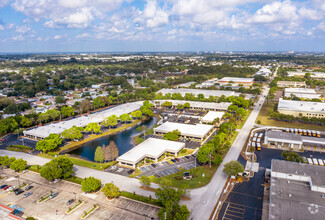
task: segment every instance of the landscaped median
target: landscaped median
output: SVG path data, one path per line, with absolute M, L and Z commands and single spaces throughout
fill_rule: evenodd
M 47 200 L 48 200 L 52 193 L 50 193 L 46 196 L 44 197 L 40 197 L 42 198 L 36 202 L 38 203 L 42 203 Z
M 95 211 L 98 207 L 98 205 L 94 205 L 92 209 L 90 209 L 87 213 L 85 210 L 83 217 L 82 215 L 81 219 L 85 219 L 86 218 Z
M 79 202 L 71 208 L 69 206 L 69 210 L 65 213 L 68 214 L 69 214 L 76 210 L 77 208 L 81 207 L 84 203 L 84 201 L 79 200 Z

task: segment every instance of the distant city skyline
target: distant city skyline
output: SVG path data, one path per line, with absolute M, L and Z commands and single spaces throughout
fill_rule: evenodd
M 298 0 L 294 1 L 252 0 L 0 0 L 0 53 L 18 53 L 77 52 L 146 52 L 207 51 L 325 51 L 325 0 Z

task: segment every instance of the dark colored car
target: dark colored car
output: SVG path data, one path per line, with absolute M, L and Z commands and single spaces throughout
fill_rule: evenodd
M 8 186 L 6 185 L 2 185 L 1 184 L 0 189 L 2 189 L 6 187 Z
M 25 194 L 24 195 L 25 198 L 33 194 L 32 192 L 29 192 Z
M 185 156 L 186 159 L 190 159 L 190 157 L 189 156 Z
M 151 164 L 151 166 L 155 168 L 156 166 L 156 164 Z
M 134 170 L 130 170 L 126 173 L 131 174 L 135 171 Z
M 175 158 L 175 159 L 178 163 L 180 160 L 179 158 Z
M 175 159 L 171 159 L 171 161 L 175 163 L 177 161 Z
M 25 190 L 27 191 L 33 188 L 34 187 L 30 185 L 26 187 Z
M 15 191 L 15 194 L 18 195 L 24 192 L 22 189 L 19 189 Z
M 67 203 L 67 205 L 69 205 L 75 201 L 74 199 L 70 199 Z

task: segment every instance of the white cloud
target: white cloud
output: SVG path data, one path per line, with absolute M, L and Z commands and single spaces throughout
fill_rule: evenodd
M 28 32 L 31 31 L 31 28 L 26 26 L 16 26 L 16 32 L 23 34 Z
M 82 33 L 84 34 L 77 35 L 76 38 L 86 38 L 90 36 L 90 34 L 86 33 Z
M 11 1 L 12 0 L 1 0 L 0 3 L 0 8 L 5 6 L 9 4 Z
M 53 28 L 60 27 L 60 25 L 66 26 L 72 28 L 81 28 L 88 27 L 94 19 L 95 17 L 102 18 L 104 17 L 106 13 L 115 10 L 120 7 L 124 0 L 14 0 L 12 7 L 17 11 L 21 12 L 37 21 L 41 19 L 46 19 L 45 26 Z
M 1 24 L 0 25 L 0 31 L 5 30 L 4 26 Z
M 11 38 L 11 39 L 15 41 L 20 41 L 24 40 L 24 37 L 22 35 L 18 35 Z
M 318 11 L 313 9 L 301 8 L 298 11 L 298 12 L 301 17 L 313 20 L 321 20 L 323 18 L 323 14 Z
M 60 35 L 56 35 L 52 38 L 56 40 L 63 38 L 62 37 L 61 35 Z

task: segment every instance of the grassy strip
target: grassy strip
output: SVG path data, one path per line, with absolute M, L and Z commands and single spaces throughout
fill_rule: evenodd
M 39 201 L 38 199 L 37 203 L 41 203 L 45 201 L 45 200 L 49 198 L 52 193 L 49 194 L 45 197 L 44 198 L 42 197 Z
M 19 149 L 11 147 L 6 147 L 6 150 L 18 152 L 24 152 L 24 150 L 23 149 Z
M 69 209 L 66 213 L 68 214 L 75 210 L 75 209 L 80 206 L 85 202 L 80 200 L 78 201 L 80 202 L 71 208 L 69 206 Z
M 34 148 L 22 145 L 10 145 L 9 147 L 17 148 L 22 149 L 26 149 L 30 150 Z
M 96 209 L 99 207 L 97 205 L 93 205 L 95 206 L 87 212 L 86 211 L 82 217 L 82 219 L 84 219 L 89 215 Z
M 58 154 L 63 151 L 70 149 L 83 144 L 89 141 L 94 140 L 98 138 L 117 133 L 129 127 L 131 127 L 140 122 L 142 120 L 134 120 L 133 122 L 129 124 L 125 124 L 120 127 L 114 129 L 110 129 L 107 131 L 100 134 L 95 134 L 89 135 L 91 136 L 80 141 L 74 142 L 75 141 L 68 142 L 71 143 L 62 147 L 57 151 L 53 151 L 52 153 Z
M 143 195 L 137 195 L 134 191 L 134 193 L 127 192 L 125 191 L 121 191 L 121 196 L 122 196 L 135 200 L 146 203 L 161 207 L 162 205 L 156 200 L 149 197 L 141 196 Z
M 64 179 L 64 180 L 78 184 L 80 184 L 81 186 L 81 184 L 84 179 L 76 176 L 72 176 L 70 177 Z
M 140 173 L 141 175 L 141 171 L 137 168 L 135 170 L 129 177 L 135 177 L 139 175 Z
M 269 101 L 269 103 L 264 103 L 257 118 L 255 124 L 258 121 L 262 122 L 260 123 L 261 125 L 270 126 L 282 127 L 289 128 L 296 128 L 312 130 L 320 130 L 320 131 L 324 130 L 324 126 L 317 125 L 311 124 L 295 123 L 291 122 L 279 121 L 273 119 L 268 116 L 268 112 L 273 112 L 275 104 L 277 103 L 274 101 Z
M 20 189 L 26 186 L 28 184 L 24 183 L 17 188 L 21 188 Z
M 182 153 L 183 150 L 176 156 L 180 157 L 185 156 L 193 153 L 194 151 L 194 149 L 183 149 L 187 151 L 183 152 Z
M 110 166 L 111 166 L 117 163 L 118 162 L 114 161 L 106 163 L 98 163 L 90 161 L 85 160 L 78 158 L 71 157 L 67 154 L 63 155 L 59 155 L 58 157 L 55 157 L 51 155 L 45 154 L 38 154 L 38 156 L 44 157 L 50 159 L 54 159 L 58 158 L 63 157 L 70 159 L 70 160 L 74 165 L 78 165 L 81 166 L 95 169 L 99 170 L 103 170 Z

